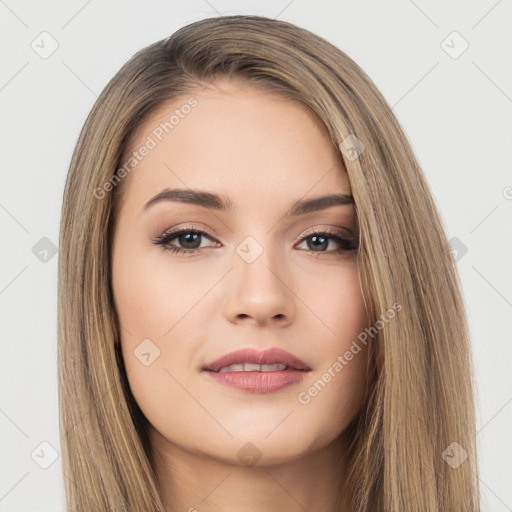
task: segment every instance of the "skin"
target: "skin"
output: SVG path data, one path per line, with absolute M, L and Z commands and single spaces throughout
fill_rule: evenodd
M 358 272 L 356 251 L 333 254 L 341 246 L 333 239 L 316 249 L 307 235 L 326 228 L 335 229 L 342 238 L 357 233 L 354 205 L 339 205 L 293 218 L 284 216 L 293 201 L 334 193 L 351 194 L 350 183 L 340 155 L 321 122 L 303 105 L 224 79 L 193 95 L 199 103 L 134 169 L 123 184 L 123 200 L 114 232 L 112 283 L 116 309 L 122 326 L 122 350 L 132 393 L 150 425 L 150 438 L 156 472 L 167 511 L 332 511 L 346 474 L 341 460 L 349 441 L 343 431 L 361 409 L 367 377 L 365 346 L 308 404 L 298 402 L 298 393 L 309 389 L 347 349 L 368 324 Z M 238 348 L 283 347 L 313 368 L 300 383 L 270 394 L 256 394 L 222 386 L 200 371 L 204 365 Z M 237 213 L 222 212 L 184 203 L 161 201 L 144 211 L 144 204 L 167 187 L 199 189 L 229 196 L 237 208 Z M 196 254 L 174 254 L 151 242 L 164 232 L 182 226 L 207 231 Z M 186 101 L 189 96 L 163 106 L 141 125 L 130 149 L 140 148 L 154 129 Z M 248 235 L 254 238 L 264 251 L 250 264 L 235 250 Z M 143 364 L 133 353 L 144 339 L 150 339 L 161 353 L 150 365 Z M 237 454 L 242 447 L 260 459 L 251 467 Z M 179 247 L 197 247 L 182 237 L 169 244 Z

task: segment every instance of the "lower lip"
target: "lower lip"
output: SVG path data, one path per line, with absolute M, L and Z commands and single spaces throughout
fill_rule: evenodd
M 307 372 L 299 370 L 283 370 L 281 371 L 253 372 L 223 372 L 205 371 L 209 375 L 217 382 L 222 385 L 253 393 L 264 394 L 274 392 L 302 381 Z

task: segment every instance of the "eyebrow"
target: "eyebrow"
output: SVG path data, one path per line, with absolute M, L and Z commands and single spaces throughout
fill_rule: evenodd
M 146 210 L 155 204 L 164 201 L 180 202 L 199 206 L 204 208 L 227 212 L 236 213 L 236 209 L 234 204 L 230 198 L 213 193 L 198 190 L 186 189 L 165 189 L 152 198 L 145 204 L 143 209 Z M 354 204 L 354 200 L 352 195 L 344 194 L 330 194 L 294 202 L 285 215 L 290 216 L 296 216 L 325 209 L 334 206 Z

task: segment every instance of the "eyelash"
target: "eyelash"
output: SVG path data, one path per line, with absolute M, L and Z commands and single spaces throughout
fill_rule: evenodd
M 152 242 L 154 245 L 161 246 L 163 250 L 170 251 L 173 253 L 195 253 L 200 252 L 200 248 L 192 249 L 181 248 L 169 245 L 170 241 L 182 235 L 194 233 L 213 240 L 205 231 L 191 227 L 183 227 L 170 232 L 165 232 L 153 239 Z M 351 245 L 357 241 L 357 237 L 349 239 L 340 237 L 336 231 L 328 229 L 324 229 L 309 233 L 300 240 L 300 243 L 313 236 L 318 236 L 333 239 L 341 245 L 339 249 L 328 251 L 322 251 L 304 250 L 307 252 L 320 255 L 325 254 L 333 256 L 347 252 L 352 252 L 357 250 L 357 245 Z

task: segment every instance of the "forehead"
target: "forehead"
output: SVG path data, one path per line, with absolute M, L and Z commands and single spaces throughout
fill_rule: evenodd
M 141 206 L 153 195 L 165 188 L 191 188 L 219 192 L 230 196 L 235 201 L 263 200 L 268 204 L 273 201 L 284 201 L 287 196 L 294 200 L 301 196 L 341 192 L 350 194 L 350 185 L 341 156 L 322 122 L 304 105 L 275 93 L 270 93 L 236 82 L 222 81 L 203 89 L 194 91 L 170 102 L 164 103 L 139 126 L 125 156 L 126 161 L 134 151 L 140 154 L 130 176 L 125 201 L 135 201 Z

